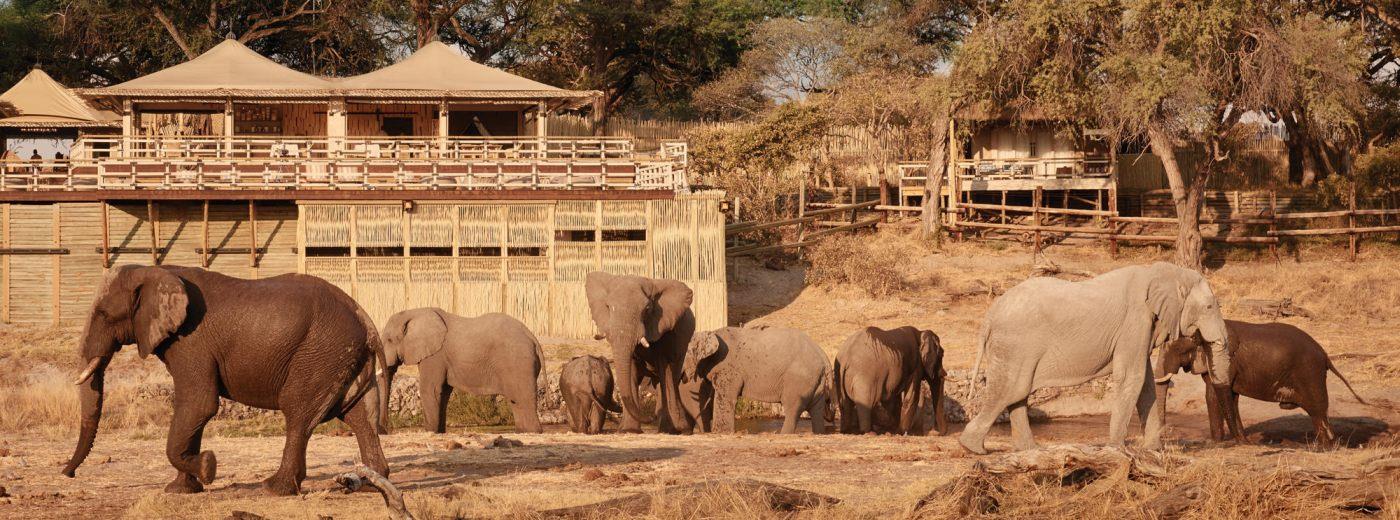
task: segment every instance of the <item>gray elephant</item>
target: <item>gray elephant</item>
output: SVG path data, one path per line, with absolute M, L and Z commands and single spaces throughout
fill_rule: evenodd
M 1230 384 L 1230 355 L 1226 347 L 1228 333 L 1215 295 L 1204 277 L 1195 271 L 1160 262 L 1154 264 L 1121 268 L 1084 281 L 1072 282 L 1051 278 L 1034 278 L 1023 282 L 996 299 L 989 310 L 980 334 L 981 348 L 974 372 L 974 383 L 983 361 L 987 362 L 986 385 L 988 391 L 979 414 L 969 422 L 959 440 L 965 449 L 977 454 L 985 454 L 984 437 L 997 416 L 1008 406 L 1015 449 L 1029 449 L 1035 446 L 1029 426 L 1026 397 L 1037 388 L 1071 386 L 1110 374 L 1117 390 L 1110 413 L 1109 442 L 1122 446 L 1134 408 L 1145 425 L 1144 448 L 1159 449 L 1165 417 L 1165 399 L 1158 399 L 1150 359 L 1151 350 L 1183 337 L 1199 333 L 1210 349 L 1214 363 L 1210 374 L 1216 386 Z
M 870 433 L 879 427 L 896 434 L 917 434 L 923 430 L 921 410 L 924 383 L 928 383 L 933 401 L 935 429 L 941 434 L 948 432 L 942 402 L 945 373 L 943 366 L 943 350 L 939 337 L 931 331 L 907 326 L 889 330 L 869 326 L 848 338 L 836 356 L 834 390 L 841 413 L 840 432 L 856 434 Z M 882 418 L 895 424 L 880 424 L 872 418 Z
M 568 414 L 571 431 L 578 433 L 596 434 L 601 432 L 607 412 L 621 413 L 621 409 L 613 399 L 614 384 L 610 364 L 606 359 L 590 355 L 574 357 L 561 368 L 560 381 L 560 390 Z
M 623 409 L 621 432 L 639 432 L 643 414 L 638 397 L 641 374 L 650 372 L 656 375 L 659 395 L 656 412 L 659 432 L 676 433 L 692 430 L 692 425 L 677 397 L 682 363 L 688 343 L 695 332 L 695 317 L 690 308 L 693 292 L 683 283 L 675 280 L 653 279 L 632 275 L 617 275 L 601 272 L 591 272 L 586 275 L 585 290 L 591 316 L 599 331 L 595 338 L 607 340 L 612 350 Z
M 708 382 L 713 388 L 713 429 L 720 433 L 734 433 L 736 399 L 741 396 L 755 401 L 783 404 L 784 422 L 781 432 L 786 434 L 795 433 L 797 421 L 803 410 L 810 414 L 813 433 L 825 433 L 829 412 L 832 365 L 819 346 L 803 332 L 795 329 L 761 326 L 750 328 L 730 327 L 698 333 L 691 341 L 683 365 L 684 380 L 688 383 L 700 380 Z M 686 407 L 692 411 L 701 407 L 694 394 L 688 392 L 681 395 L 690 401 Z
M 382 331 L 385 360 L 384 396 L 390 395 L 394 375 L 401 364 L 419 364 L 419 382 L 426 429 L 438 433 L 446 433 L 446 405 L 454 389 L 477 395 L 502 395 L 509 401 L 518 432 L 542 433 L 537 406 L 538 378 L 543 369 L 543 355 L 541 345 L 532 332 L 520 321 L 506 314 L 490 313 L 473 318 L 457 316 L 438 308 L 420 308 L 398 312 L 390 317 Z M 387 421 L 389 411 L 387 399 L 376 399 L 382 427 Z

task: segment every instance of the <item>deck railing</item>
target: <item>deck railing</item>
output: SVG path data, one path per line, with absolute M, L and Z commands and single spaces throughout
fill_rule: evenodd
M 0 161 L 0 190 L 50 191 L 124 189 L 685 189 L 686 147 L 684 142 L 667 143 L 654 154 L 635 153 L 631 140 L 624 138 L 304 138 L 202 137 L 156 138 L 89 137 L 78 140 L 72 157 L 62 160 Z
M 967 181 L 990 180 L 1016 180 L 1106 178 L 1110 176 L 1108 158 L 1027 158 L 1022 159 L 988 160 L 956 160 L 953 164 L 961 179 Z M 927 178 L 928 162 L 903 162 L 898 165 L 901 187 L 914 188 L 921 188 Z

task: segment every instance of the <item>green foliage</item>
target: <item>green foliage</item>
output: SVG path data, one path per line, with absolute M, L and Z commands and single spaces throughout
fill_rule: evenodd
M 703 182 L 725 190 L 729 195 L 740 199 L 746 218 L 769 219 L 780 214 L 779 196 L 796 192 L 804 172 L 793 171 L 793 165 L 812 156 L 830 127 L 830 121 L 822 108 L 814 104 L 793 102 L 777 107 L 755 122 L 706 130 L 690 136 L 691 166 Z

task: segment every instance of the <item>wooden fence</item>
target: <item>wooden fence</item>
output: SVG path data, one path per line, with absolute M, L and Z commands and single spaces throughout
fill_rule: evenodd
M 1031 206 L 959 202 L 956 209 L 944 208 L 945 214 L 959 214 L 945 229 L 956 235 L 1001 231 L 1022 234 L 1037 255 L 1054 238 L 1082 237 L 1105 241 L 1116 255 L 1120 243 L 1174 243 L 1177 239 L 1178 218 L 1157 216 L 1125 216 L 1111 211 L 1046 206 L 1043 188 L 1033 192 Z M 891 215 L 922 214 L 924 208 L 889 204 L 888 190 L 878 190 L 879 198 L 857 197 L 868 191 L 847 189 L 838 194 L 851 197 L 841 202 L 813 202 L 804 188 L 799 195 L 798 216 L 770 222 L 743 221 L 727 224 L 725 230 L 727 241 L 726 256 L 737 257 L 812 246 L 825 236 L 875 227 L 890 220 Z M 1355 261 L 1362 237 L 1375 234 L 1400 233 L 1400 209 L 1359 207 L 1353 193 L 1346 209 L 1319 211 L 1280 211 L 1278 196 L 1267 197 L 1267 204 L 1244 216 L 1203 215 L 1198 221 L 1201 226 L 1220 226 L 1229 228 L 1225 232 L 1203 233 L 1203 242 L 1268 246 L 1276 255 L 1278 246 L 1289 237 L 1326 236 L 1347 236 L 1349 257 Z M 795 227 L 775 244 L 738 242 L 738 237 L 751 232 Z M 1367 223 L 1368 218 L 1380 221 Z

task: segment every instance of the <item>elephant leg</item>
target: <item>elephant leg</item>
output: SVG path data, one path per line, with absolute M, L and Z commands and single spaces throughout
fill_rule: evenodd
M 164 488 L 167 493 L 195 493 L 203 490 L 203 485 L 213 482 L 217 472 L 217 460 L 212 451 L 200 451 L 203 430 L 208 421 L 217 413 L 219 403 L 217 394 L 211 389 L 192 388 L 190 384 L 176 385 L 174 412 L 169 430 L 166 451 L 168 459 L 178 472 L 177 477 Z
M 657 413 L 660 433 L 668 433 L 675 434 L 692 428 L 679 398 L 680 370 L 678 363 L 668 361 L 661 368 L 661 380 L 659 384 L 658 408 Z
M 839 409 L 840 417 L 838 418 L 839 424 L 839 431 L 843 434 L 857 434 L 859 426 L 856 415 L 856 408 L 854 402 L 848 397 L 842 397 L 837 404 Z
M 1034 440 L 1028 417 L 1028 401 L 1024 399 L 1009 406 L 1008 413 L 1014 450 L 1020 451 L 1031 450 L 1038 447 Z
M 898 408 L 898 425 L 895 434 L 902 435 L 912 435 L 916 434 L 920 424 L 919 415 L 921 411 L 922 395 L 922 386 L 916 378 L 915 380 L 907 384 L 900 394 L 900 402 Z
M 1241 421 L 1238 403 L 1239 399 L 1239 394 L 1230 389 L 1222 390 L 1224 399 L 1223 406 L 1224 415 L 1228 423 L 1232 438 L 1239 442 L 1249 443 L 1249 440 Z
M 1213 386 L 1209 379 L 1209 374 L 1202 377 L 1205 384 L 1205 395 L 1210 432 L 1211 439 L 1218 442 L 1225 440 L 1225 433 L 1227 420 L 1223 413 L 1223 399 L 1221 396 L 1221 391 Z
M 812 433 L 820 435 L 826 433 L 826 411 L 828 407 L 828 399 L 825 393 L 819 390 L 810 400 L 810 404 L 807 409 L 811 420 Z
M 716 385 L 714 398 L 712 427 L 716 433 L 731 434 L 735 432 L 735 414 L 737 399 L 741 390 L 735 385 Z
M 586 428 L 585 423 L 586 419 L 584 415 L 586 409 L 580 401 L 580 397 L 573 395 L 565 395 L 564 397 L 569 427 L 571 432 L 578 433 L 585 433 Z
M 948 435 L 948 431 L 947 420 L 943 395 L 944 383 L 944 379 L 940 377 L 936 385 L 933 386 L 931 396 L 933 400 L 934 427 L 939 435 Z
M 424 417 L 424 427 L 427 431 L 441 434 L 446 432 L 446 410 L 453 389 L 440 379 L 432 377 L 423 377 L 420 381 L 420 399 Z
M 597 404 L 592 404 L 589 410 L 588 424 L 587 429 L 587 434 L 596 434 L 601 433 L 605 422 L 605 411 L 603 407 Z
M 305 454 L 310 435 L 317 423 L 313 412 L 303 409 L 290 412 L 284 409 L 286 437 L 281 464 L 277 472 L 263 482 L 264 489 L 271 494 L 279 496 L 291 496 L 299 493 L 301 481 L 305 479 Z
M 374 403 L 362 399 L 341 418 L 351 429 L 357 442 L 362 462 L 371 469 L 385 477 L 389 476 L 389 468 L 379 441 L 376 422 L 373 421 Z
M 517 432 L 524 433 L 542 433 L 537 403 L 537 395 L 535 385 L 532 384 L 523 389 L 518 389 L 506 397 L 510 404 Z
M 1310 417 L 1314 426 L 1315 434 L 1315 441 L 1321 448 L 1332 448 L 1335 443 L 1335 436 L 1330 426 L 1328 418 L 1328 403 L 1324 396 L 1322 400 L 1314 399 L 1309 402 L 1301 406 Z
M 791 392 L 783 396 L 781 401 L 784 411 L 784 422 L 780 431 L 783 434 L 795 434 L 797 423 L 803 410 L 810 406 L 810 399 L 804 399 L 798 392 Z
M 1033 386 L 1035 367 L 1035 363 L 1027 363 L 1023 366 L 1012 367 L 999 371 L 988 368 L 988 397 L 983 401 L 984 405 L 978 413 L 965 427 L 963 432 L 959 437 L 959 444 L 971 453 L 981 455 L 987 453 L 985 446 L 985 438 L 991 427 L 1001 412 L 1016 403 L 1024 401 L 1029 397 Z
M 1145 361 L 1141 361 L 1134 359 L 1133 362 L 1115 360 L 1113 374 L 1118 394 L 1112 403 L 1109 428 L 1109 445 L 1124 446 L 1132 416 L 1141 396 L 1145 384 L 1146 374 L 1141 367 L 1147 366 Z
M 1146 369 L 1142 388 L 1137 401 L 1137 413 L 1144 427 L 1143 447 L 1150 450 L 1160 450 L 1162 446 L 1162 433 L 1165 422 L 1167 391 L 1165 384 L 1159 385 L 1155 383 L 1150 364 Z

